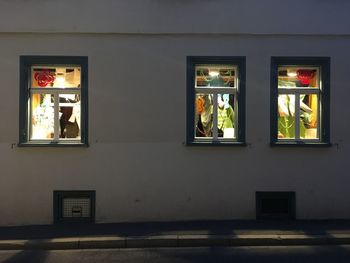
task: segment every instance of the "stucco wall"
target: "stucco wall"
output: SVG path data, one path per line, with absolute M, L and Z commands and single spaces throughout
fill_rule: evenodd
M 2 115 L 0 138 L 0 212 L 0 225 L 43 224 L 52 223 L 52 190 L 96 190 L 96 222 L 187 220 L 202 219 L 255 219 L 255 191 L 272 190 L 296 190 L 297 218 L 350 218 L 348 206 L 350 195 L 348 188 L 350 182 L 348 157 L 350 153 L 348 117 L 350 113 L 348 106 L 350 36 L 267 36 L 227 35 L 191 35 L 185 34 L 167 35 L 91 34 L 46 34 L 2 33 L 0 37 L 0 84 L 1 96 L 0 111 Z M 18 148 L 19 59 L 19 55 L 81 55 L 89 57 L 89 148 Z M 334 145 L 329 148 L 273 148 L 269 147 L 270 69 L 270 56 L 331 56 L 331 140 Z M 246 56 L 246 129 L 247 147 L 184 147 L 186 129 L 186 59 L 188 55 Z
M 233 33 L 256 34 L 350 34 L 348 10 L 350 10 L 350 2 L 346 0 L 246 0 L 115 0 L 29 0 L 1 0 L 0 5 L 0 32 L 86 32 L 93 33 L 97 32 L 112 33 Z

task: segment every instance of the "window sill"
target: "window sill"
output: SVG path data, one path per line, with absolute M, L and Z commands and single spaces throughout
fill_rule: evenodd
M 17 147 L 88 147 L 89 145 L 88 143 L 74 142 L 27 142 L 25 143 L 18 143 Z
M 325 148 L 333 146 L 331 145 L 333 144 L 326 142 L 310 142 L 302 141 L 290 142 L 292 141 L 286 142 L 282 142 L 278 141 L 280 142 L 272 142 L 271 141 L 270 146 L 275 147 L 280 147 L 278 146 L 285 147 L 325 147 Z
M 191 142 L 186 142 L 185 145 L 188 146 L 215 146 L 224 147 L 241 146 L 247 146 L 247 144 L 246 142 L 230 141 L 219 141 L 215 142 L 211 141 L 206 142 L 200 141 L 195 141 Z

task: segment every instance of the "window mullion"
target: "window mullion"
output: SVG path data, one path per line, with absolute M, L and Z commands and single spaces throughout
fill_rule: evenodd
M 290 93 L 297 94 L 304 94 L 306 95 L 318 93 L 320 92 L 320 89 L 309 89 L 291 88 L 285 89 L 287 88 L 279 88 L 278 90 L 279 94 L 292 94 Z
M 54 141 L 58 141 L 59 139 L 59 92 L 55 91 L 54 94 Z
M 218 138 L 218 99 L 217 94 L 213 94 L 213 126 L 212 130 L 213 134 L 213 140 L 217 140 Z
M 207 94 L 233 94 L 238 90 L 235 88 L 218 88 L 214 87 L 216 88 L 197 88 L 195 89 L 196 93 Z
M 74 94 L 78 92 L 80 92 L 81 89 L 79 88 L 31 88 L 31 93 L 34 94 L 53 94 L 54 92 L 61 91 L 61 93 L 68 94 Z
M 300 139 L 300 94 L 295 94 L 295 107 L 294 111 L 295 123 L 295 139 L 298 140 Z
M 32 137 L 33 129 L 31 120 L 33 119 L 33 111 L 32 107 L 33 99 L 33 94 L 36 94 L 32 92 L 32 89 L 29 89 L 29 95 L 27 107 L 28 113 L 29 119 L 28 117 L 27 124 L 27 132 L 26 136 L 28 140 L 29 139 Z
M 321 99 L 322 93 L 319 93 L 317 96 L 317 138 L 318 136 L 319 140 L 322 140 L 322 136 L 323 136 L 321 129 L 321 128 L 323 124 L 320 122 L 322 122 L 322 118 L 321 113 L 322 112 L 321 107 L 323 106 L 321 102 Z
M 239 126 L 238 121 L 238 106 L 239 108 L 238 101 L 238 97 L 236 92 L 234 95 L 234 137 L 237 138 L 238 138 L 238 124 Z

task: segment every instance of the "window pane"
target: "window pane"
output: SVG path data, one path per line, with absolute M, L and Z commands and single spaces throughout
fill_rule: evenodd
M 329 129 L 329 111 L 330 107 L 329 100 L 330 83 L 329 79 L 330 69 L 330 57 L 272 57 L 271 62 L 271 94 L 276 97 L 270 99 L 275 105 L 271 104 L 272 110 L 270 136 L 271 134 L 271 143 L 281 144 L 298 145 L 323 143 L 328 144 L 330 140 Z
M 300 95 L 300 116 L 301 120 L 300 127 L 300 134 L 301 138 L 306 139 L 318 139 L 318 120 L 318 95 L 316 94 L 311 94 L 307 95 Z
M 73 66 L 61 67 L 51 67 L 33 66 L 31 75 L 32 74 L 31 78 L 32 82 L 32 88 L 76 88 L 80 87 L 81 76 L 81 72 L 80 67 Z
M 278 96 L 278 138 L 281 139 L 288 139 L 295 138 L 295 117 L 294 119 L 295 113 L 295 95 L 285 94 Z
M 234 111 L 234 95 L 230 94 L 218 94 L 218 117 L 217 115 L 218 121 L 218 137 L 229 138 L 235 138 L 234 133 L 235 112 Z
M 54 115 L 53 98 L 53 94 L 33 94 L 31 97 L 31 139 L 50 139 L 54 138 Z
M 59 97 L 59 134 L 59 138 L 80 138 L 81 116 L 81 111 L 80 96 L 77 94 L 60 94 Z
M 198 137 L 212 137 L 213 135 L 213 121 L 212 117 L 213 113 L 213 95 L 211 94 L 196 94 L 195 105 L 195 136 Z
M 319 69 L 316 67 L 288 66 L 290 67 L 283 66 L 278 68 L 278 88 L 306 88 L 310 87 L 315 88 L 320 88 L 319 81 Z
M 223 65 L 199 65 L 201 66 L 196 66 L 196 87 L 235 87 L 235 68 L 231 66 Z

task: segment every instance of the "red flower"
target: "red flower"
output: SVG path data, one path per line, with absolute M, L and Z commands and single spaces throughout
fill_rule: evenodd
M 298 80 L 304 85 L 308 85 L 310 84 L 310 80 L 315 76 L 315 72 L 312 70 L 298 70 L 297 73 Z
M 49 84 L 53 83 L 55 79 L 54 73 L 53 73 L 48 70 L 42 70 L 44 71 L 36 72 L 34 75 L 35 80 L 37 81 L 39 86 L 41 87 L 45 87 Z

